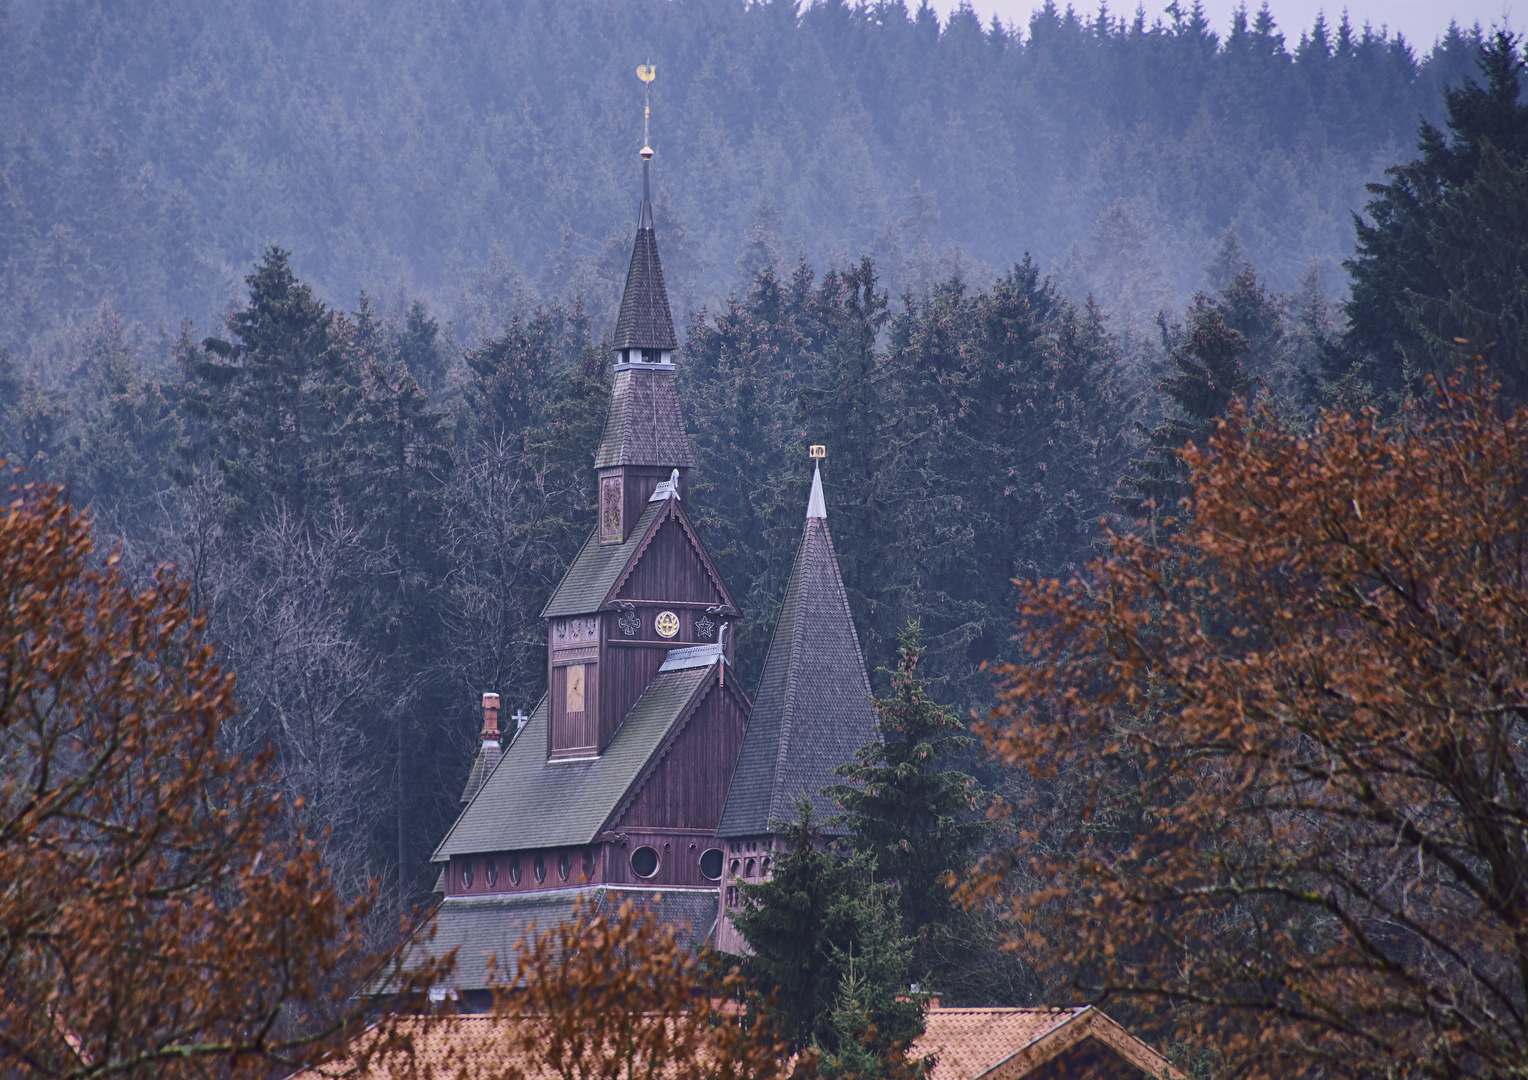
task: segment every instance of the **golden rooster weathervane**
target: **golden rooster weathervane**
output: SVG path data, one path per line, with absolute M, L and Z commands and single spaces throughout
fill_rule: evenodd
M 643 146 L 640 153 L 644 160 L 650 159 L 653 154 L 650 144 L 649 137 L 650 102 L 650 86 L 656 76 L 655 66 L 651 62 L 638 66 L 636 70 L 637 76 L 644 84 L 644 129 Z

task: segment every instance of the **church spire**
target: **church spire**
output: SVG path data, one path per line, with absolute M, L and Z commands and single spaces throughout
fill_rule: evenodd
M 642 159 L 642 197 L 639 205 L 636 236 L 633 253 L 614 336 L 613 347 L 620 355 L 618 361 L 668 362 L 677 342 L 655 238 L 650 188 L 650 164 L 654 153 L 649 140 L 650 103 L 644 105 L 644 137 L 640 155 Z M 637 68 L 638 77 L 649 86 L 655 77 L 655 68 L 647 63 Z
M 615 364 L 610 410 L 594 464 L 599 472 L 600 540 L 607 544 L 624 542 L 656 486 L 680 470 L 676 492 L 683 496 L 687 489 L 687 473 L 694 463 L 679 406 L 672 359 L 677 342 L 653 226 L 650 173 L 653 151 L 648 140 L 647 119 L 651 109 L 645 109 L 642 157 L 643 185 L 632 258 L 612 342 Z M 651 65 L 641 65 L 637 75 L 649 84 L 656 73 Z
M 820 471 L 815 468 L 802 539 L 786 588 L 744 741 L 731 782 L 717 835 L 726 838 L 761 836 L 775 832 L 774 822 L 794 820 L 799 797 L 808 795 L 824 820 L 837 812 L 832 800 L 820 791 L 835 781 L 834 766 L 854 760 L 854 752 L 877 737 L 868 678 L 827 524 Z M 823 456 L 823 447 L 812 447 L 813 457 Z

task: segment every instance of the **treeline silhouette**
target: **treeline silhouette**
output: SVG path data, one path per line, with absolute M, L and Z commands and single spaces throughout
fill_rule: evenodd
M 1126 17 L 1045 6 L 1024 27 L 984 26 L 966 9 L 941 22 L 931 10 L 894 3 L 694 3 L 538 0 L 443 5 L 159 0 L 36 0 L 0 5 L 0 338 L 20 357 L 56 349 L 60 331 L 107 303 L 152 334 L 187 317 L 208 328 L 235 306 L 244 272 L 268 243 L 280 243 L 327 300 L 423 295 L 464 343 L 500 331 L 508 314 L 541 299 L 582 297 L 596 328 L 603 326 L 624 274 L 642 103 L 635 65 L 651 60 L 660 234 L 678 309 L 716 306 L 734 284 L 743 290 L 764 262 L 838 264 L 871 253 L 894 298 L 961 271 L 985 281 L 1028 251 L 1073 300 L 1088 292 L 1141 327 L 1202 285 L 1201 267 L 1233 224 L 1250 260 L 1284 290 L 1316 261 L 1333 289 L 1365 183 L 1405 156 L 1418 116 L 1441 120 L 1441 89 L 1472 70 L 1480 33 L 1450 26 L 1430 50 L 1346 20 L 1281 30 L 1265 12 L 1239 12 L 1222 40 L 1197 4 Z

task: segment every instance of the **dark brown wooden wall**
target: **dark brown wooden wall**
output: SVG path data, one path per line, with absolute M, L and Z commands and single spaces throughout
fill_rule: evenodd
M 647 502 L 660 482 L 668 480 L 672 474 L 672 468 L 657 468 L 637 466 L 626 466 L 618 470 L 622 478 L 623 496 L 623 540 L 629 535 L 646 508 Z M 688 496 L 687 479 L 688 469 L 680 469 L 680 491 L 682 500 Z M 607 469 L 602 476 L 611 474 Z
M 714 682 L 630 806 L 621 815 L 615 827 L 621 831 L 649 828 L 714 830 L 719 821 L 731 775 L 741 746 L 746 715 L 740 698 Z
M 605 644 L 603 648 L 604 659 L 600 666 L 601 672 L 599 711 L 600 722 L 598 747 L 602 752 L 668 655 L 668 645 L 645 648 Z
M 618 598 L 633 600 L 659 600 L 675 603 L 719 604 L 723 601 L 698 553 L 677 520 L 671 518 L 660 525 L 658 532 L 617 594 Z

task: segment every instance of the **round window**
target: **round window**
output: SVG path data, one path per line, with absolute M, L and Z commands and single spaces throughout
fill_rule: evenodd
M 721 877 L 723 868 L 723 853 L 721 849 L 713 848 L 702 853 L 699 863 L 701 872 L 708 880 L 716 881 Z
M 679 618 L 673 611 L 663 611 L 658 614 L 655 620 L 655 628 L 660 637 L 667 639 L 675 637 L 679 630 Z
M 487 883 L 491 888 L 496 885 L 498 873 L 498 867 L 497 860 L 492 858 L 487 861 L 485 874 Z
M 585 849 L 582 854 L 582 876 L 583 880 L 591 880 L 594 875 L 594 867 L 595 863 L 593 850 Z
M 509 871 L 511 882 L 515 885 L 519 885 L 521 878 L 521 861 L 519 855 L 515 855 L 510 858 Z
M 564 851 L 560 854 L 558 866 L 559 876 L 562 881 L 567 881 L 571 867 L 571 857 L 569 852 Z
M 462 879 L 464 888 L 471 889 L 473 882 L 473 869 L 470 861 L 465 861 L 462 866 Z
M 642 846 L 633 851 L 631 857 L 631 865 L 634 871 L 639 877 L 646 878 L 652 877 L 657 872 L 659 864 L 659 857 L 657 852 L 654 848 L 647 846 Z
M 534 873 L 537 883 L 544 882 L 546 875 L 546 867 L 545 858 L 543 854 L 538 853 L 535 857 L 534 862 Z

